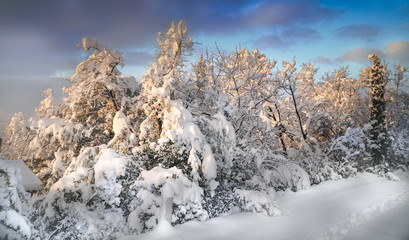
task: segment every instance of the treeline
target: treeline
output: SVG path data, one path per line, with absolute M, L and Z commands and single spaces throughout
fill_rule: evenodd
M 400 65 L 392 66 L 381 62 L 377 56 L 372 55 L 373 66 L 362 69 L 358 78 L 351 77 L 347 67 L 341 67 L 326 75 L 321 79 L 316 79 L 317 68 L 314 63 L 297 64 L 295 59 L 278 64 L 257 50 L 239 49 L 232 52 L 204 52 L 195 63 L 186 60 L 193 52 L 194 43 L 184 22 L 172 23 L 167 33 L 159 33 L 157 39 L 157 54 L 139 83 L 132 77 L 123 77 L 118 69 L 124 63 L 120 52 L 108 49 L 92 39 L 83 39 L 78 46 L 91 53 L 88 59 L 79 64 L 63 99 L 55 99 L 50 88 L 44 92 L 44 99 L 36 109 L 36 117 L 27 119 L 20 113 L 15 114 L 3 132 L 2 152 L 8 152 L 9 159 L 22 159 L 44 181 L 44 189 L 36 195 L 32 210 L 24 213 L 16 210 L 9 204 L 3 208 L 21 214 L 32 230 L 28 233 L 8 226 L 9 232 L 17 232 L 21 238 L 89 239 L 116 238 L 126 234 L 141 233 L 152 229 L 161 221 L 178 224 L 194 219 L 202 221 L 221 214 L 241 211 L 260 212 L 270 215 L 280 214 L 275 198 L 275 191 L 289 189 L 296 191 L 326 180 L 352 176 L 358 171 L 369 171 L 391 178 L 390 170 L 407 168 L 409 161 L 409 94 L 405 91 L 408 81 L 408 68 Z M 0 222 L 6 226 L 9 220 L 0 218 Z M 6 177 L 15 173 L 4 171 Z

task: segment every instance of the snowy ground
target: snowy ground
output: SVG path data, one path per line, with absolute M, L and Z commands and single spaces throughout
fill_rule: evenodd
M 290 240 L 299 239 L 312 240 L 323 239 L 390 240 L 409 240 L 409 173 L 397 172 L 400 181 L 391 181 L 369 174 L 361 174 L 354 178 L 337 181 L 328 181 L 310 189 L 294 193 L 290 192 L 279 194 L 278 199 L 282 213 L 280 217 L 270 217 L 262 215 L 246 214 L 240 214 L 215 218 L 205 222 L 189 222 L 172 228 L 166 225 L 157 227 L 154 231 L 137 236 L 127 236 L 120 240 L 149 239 L 176 239 L 180 240 L 187 239 L 233 239 L 237 240 L 242 239 L 286 239 Z

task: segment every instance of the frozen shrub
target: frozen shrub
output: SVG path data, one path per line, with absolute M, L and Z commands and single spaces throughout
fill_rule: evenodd
M 235 192 L 239 199 L 240 204 L 239 206 L 241 211 L 246 212 L 258 213 L 262 213 L 271 216 L 276 216 L 280 214 L 277 201 L 275 199 L 275 190 L 272 188 L 267 191 L 247 190 L 236 189 Z
M 135 183 L 133 187 L 137 190 L 135 209 L 130 213 L 128 220 L 130 227 L 135 231 L 140 233 L 154 228 L 162 218 L 174 224 L 182 223 L 193 219 L 200 220 L 204 220 L 208 219 L 208 215 L 201 205 L 203 190 L 199 185 L 185 176 L 181 170 L 175 167 L 169 168 L 155 167 L 154 169 L 142 171 L 139 178 Z
M 27 217 L 29 212 L 30 196 L 25 190 L 22 183 L 22 178 L 20 169 L 18 169 L 10 165 L 0 156 L 0 239 L 30 239 L 32 232 L 31 224 Z

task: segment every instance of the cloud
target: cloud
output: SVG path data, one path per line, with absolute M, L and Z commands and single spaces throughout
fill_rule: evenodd
M 40 94 L 48 88 L 52 88 L 56 97 L 61 96 L 61 88 L 70 84 L 66 81 L 60 80 L 55 78 L 39 76 L 19 76 L 17 77 L 0 77 L 0 121 L 7 121 L 14 112 L 22 112 L 28 116 L 33 115 L 36 107 L 43 98 Z
M 150 53 L 142 51 L 134 51 L 132 52 L 126 52 L 123 54 L 125 65 L 148 66 L 147 65 L 152 62 L 153 57 Z
M 409 42 L 403 41 L 396 41 L 388 44 L 384 47 L 384 50 L 376 49 L 372 49 L 361 47 L 349 50 L 343 53 L 344 54 L 336 59 L 339 62 L 348 62 L 348 61 L 352 62 L 361 63 L 360 64 L 369 62 L 367 58 L 369 54 L 375 54 L 381 58 L 383 58 L 388 61 L 399 62 L 406 64 L 409 64 Z
M 56 70 L 64 71 L 71 70 L 75 70 L 75 66 L 80 63 L 81 59 L 74 46 L 62 47 L 56 44 L 48 37 L 32 31 L 27 32 L 21 31 L 13 31 L 0 36 L 0 51 L 2 55 L 0 59 L 0 76 L 4 77 L 7 76 L 49 76 L 54 74 Z
M 314 61 L 318 63 L 329 65 L 329 64 L 333 64 L 333 61 L 330 59 L 323 56 L 318 56 Z
M 313 41 L 317 41 L 323 39 L 322 35 L 316 30 L 311 28 L 301 28 L 293 27 L 291 28 L 287 28 L 283 30 L 280 34 L 276 34 L 276 33 L 268 35 L 263 36 L 255 40 L 256 47 L 261 48 L 287 49 L 300 43 L 306 44 Z
M 289 47 L 295 43 L 293 40 L 285 40 L 279 35 L 275 34 L 271 34 L 259 38 L 255 40 L 255 44 L 257 48 L 269 48 L 278 49 L 282 50 Z
M 344 54 L 336 59 L 339 62 L 354 62 L 358 63 L 363 64 L 368 62 L 368 55 L 370 54 L 374 54 L 384 59 L 385 55 L 381 50 L 377 49 L 369 49 L 361 47 L 360 47 L 345 52 Z
M 286 26 L 296 23 L 310 24 L 333 19 L 341 13 L 334 9 L 321 6 L 318 1 L 314 0 L 310 1 L 290 1 L 280 0 L 278 1 L 267 1 L 252 12 L 248 16 L 245 20 L 248 25 L 255 26 L 265 26 L 269 27 Z
M 11 29 L 29 29 L 41 33 L 46 33 L 54 42 L 67 46 L 73 46 L 83 37 L 97 38 L 111 48 L 122 50 L 129 47 L 139 46 L 150 47 L 154 46 L 154 40 L 158 31 L 167 31 L 164 25 L 169 24 L 174 20 L 185 19 L 193 33 L 219 34 L 236 33 L 246 29 L 261 27 L 275 28 L 279 26 L 287 27 L 296 23 L 307 24 L 330 20 L 337 16 L 338 12 L 330 8 L 324 7 L 316 0 L 303 1 L 299 0 L 288 1 L 284 0 L 273 1 L 227 0 L 215 0 L 201 1 L 181 0 L 165 1 L 157 0 L 143 1 L 123 0 L 117 1 L 97 0 L 82 1 L 78 0 L 62 1 L 47 1 L 47 5 L 29 0 L 21 0 L 17 2 L 0 3 L 0 30 Z
M 36 32 L 49 33 L 55 41 L 71 46 L 84 37 L 97 38 L 112 48 L 119 49 L 137 45 L 151 47 L 158 31 L 167 31 L 165 24 L 170 25 L 172 20 L 178 21 L 183 18 L 194 32 L 214 32 L 222 33 L 238 31 L 243 27 L 243 20 L 246 12 L 256 7 L 259 1 L 236 1 L 230 0 L 218 1 L 214 0 L 204 1 L 176 0 L 172 1 L 154 0 L 144 1 L 122 0 L 117 1 L 99 0 L 82 1 L 78 0 L 62 1 L 47 1 L 47 5 L 27 0 L 21 0 L 17 2 L 0 3 L 0 30 L 13 29 L 31 29 Z
M 385 47 L 385 51 L 388 57 L 395 60 L 406 63 L 409 63 L 409 42 L 405 41 L 397 41 L 390 43 Z
M 347 25 L 339 28 L 335 30 L 335 33 L 337 37 L 344 38 L 353 38 L 364 39 L 369 40 L 379 35 L 380 31 L 381 32 L 379 27 L 371 25 L 361 24 L 358 25 L 354 24 L 352 25 Z
M 306 41 L 319 40 L 323 39 L 323 37 L 317 30 L 310 28 L 299 28 L 291 27 L 293 28 L 288 28 L 283 31 L 282 33 L 282 37 L 286 39 L 301 40 Z

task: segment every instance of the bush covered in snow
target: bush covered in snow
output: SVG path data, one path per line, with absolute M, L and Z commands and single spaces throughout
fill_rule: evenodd
M 30 202 L 30 194 L 26 192 L 24 188 L 20 169 L 9 164 L 0 156 L 0 239 L 30 239 L 32 235 L 32 225 L 28 217 Z

